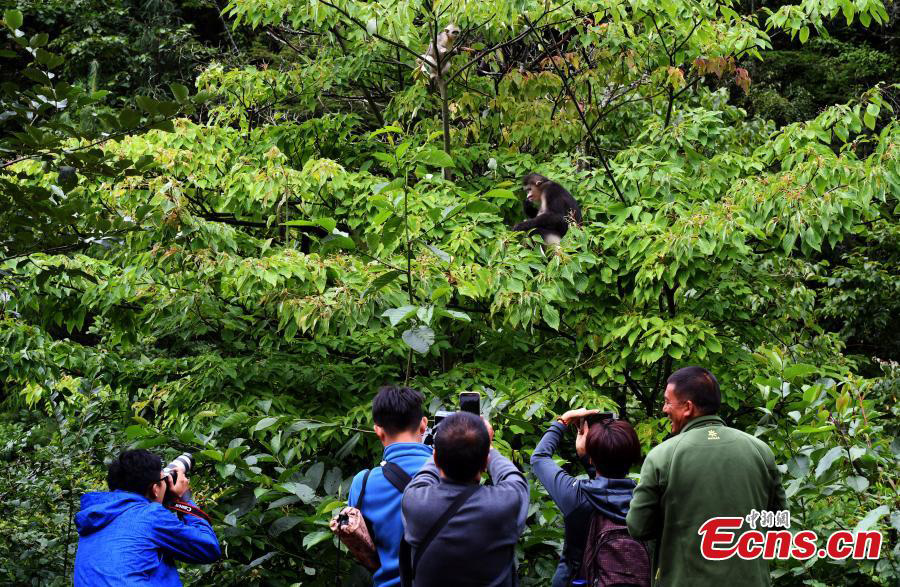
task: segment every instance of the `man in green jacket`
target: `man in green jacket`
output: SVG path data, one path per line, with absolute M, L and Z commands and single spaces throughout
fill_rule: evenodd
M 772 451 L 765 443 L 746 433 L 727 427 L 717 413 L 721 403 L 720 387 L 712 373 L 700 367 L 688 367 L 675 371 L 667 381 L 663 411 L 671 419 L 673 436 L 649 452 L 642 467 L 640 481 L 634 492 L 626 520 L 629 533 L 639 540 L 656 540 L 652 573 L 654 586 L 765 586 L 770 584 L 768 562 L 760 557 L 745 561 L 736 554 L 724 560 L 707 560 L 701 553 L 701 536 L 698 532 L 704 522 L 715 517 L 745 518 L 753 510 L 777 511 L 786 509 L 785 496 Z M 732 531 L 735 542 L 740 533 L 751 528 L 745 523 L 741 528 Z M 718 542 L 716 548 L 726 548 L 734 545 Z

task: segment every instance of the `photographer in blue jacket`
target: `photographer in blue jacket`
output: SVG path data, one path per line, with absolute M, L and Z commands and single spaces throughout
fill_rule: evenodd
M 110 491 L 86 493 L 81 500 L 81 510 L 74 516 L 79 539 L 75 564 L 74 585 L 78 587 L 125 586 L 182 586 L 175 564 L 176 560 L 199 564 L 216 562 L 221 556 L 218 540 L 207 517 L 187 496 L 189 481 L 183 468 L 173 484 L 172 476 L 165 472 L 160 458 L 147 450 L 130 450 L 122 453 L 108 468 L 107 480 Z M 168 489 L 178 499 L 166 506 L 162 505 Z

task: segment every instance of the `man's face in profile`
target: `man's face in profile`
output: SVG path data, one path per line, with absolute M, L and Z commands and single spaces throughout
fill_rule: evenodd
M 668 384 L 664 393 L 664 402 L 663 411 L 668 417 L 672 424 L 672 434 L 678 434 L 686 423 L 692 417 L 693 411 L 693 405 L 691 401 L 685 402 L 680 401 L 675 393 L 675 388 L 673 384 Z

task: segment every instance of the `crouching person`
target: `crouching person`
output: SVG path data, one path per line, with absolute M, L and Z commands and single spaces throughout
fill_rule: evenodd
M 628 536 L 625 521 L 636 484 L 627 477 L 628 470 L 640 459 L 640 445 L 634 428 L 624 420 L 597 417 L 598 410 L 579 409 L 566 412 L 549 428 L 532 454 L 531 462 L 534 473 L 560 510 L 564 520 L 565 536 L 561 558 L 552 582 L 552 587 L 568 587 L 575 579 L 586 579 L 588 585 L 650 585 L 650 561 L 644 546 Z M 589 479 L 577 479 L 565 472 L 552 458 L 566 430 L 571 425 L 577 428 L 575 448 L 589 475 Z
M 205 514 L 186 498 L 190 482 L 182 470 L 174 484 L 170 475 L 164 473 L 161 458 L 145 450 L 130 450 L 122 453 L 108 468 L 107 479 L 110 491 L 86 493 L 81 500 L 81 510 L 74 516 L 79 539 L 74 571 L 75 587 L 124 586 L 134 585 L 168 587 L 182 585 L 174 561 L 202 564 L 215 562 L 221 555 L 218 540 Z M 167 489 L 179 497 L 178 508 L 171 511 L 162 504 Z
M 445 418 L 434 433 L 434 456 L 411 481 L 403 495 L 402 510 L 406 541 L 400 555 L 404 584 L 419 587 L 467 586 L 504 587 L 516 585 L 515 546 L 524 528 L 529 504 L 529 488 L 526 480 L 511 461 L 491 447 L 493 433 L 488 424 L 475 414 L 458 412 Z M 487 469 L 493 485 L 480 485 L 481 475 Z

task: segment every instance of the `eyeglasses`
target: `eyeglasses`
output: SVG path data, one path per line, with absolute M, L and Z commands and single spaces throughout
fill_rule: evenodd
M 671 407 L 684 404 L 686 402 L 671 402 L 665 399 L 664 403 L 664 407 L 668 406 Z

